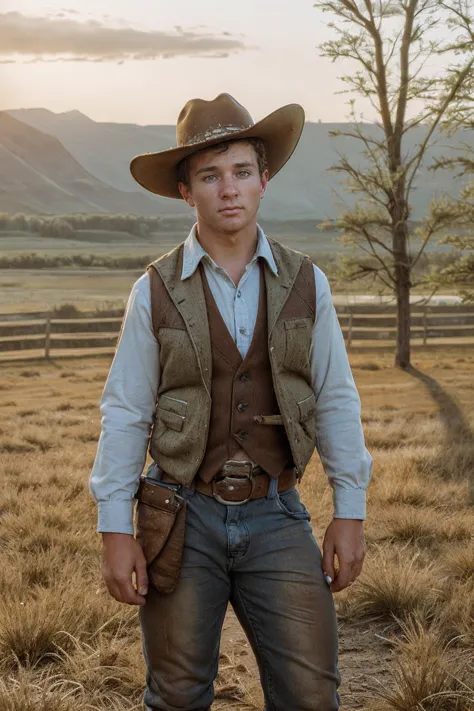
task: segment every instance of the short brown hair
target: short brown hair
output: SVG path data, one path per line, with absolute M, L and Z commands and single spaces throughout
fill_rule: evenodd
M 202 149 L 196 153 L 211 150 L 216 153 L 223 153 L 227 152 L 229 145 L 240 141 L 249 143 L 254 149 L 257 156 L 258 167 L 261 178 L 264 172 L 267 168 L 267 159 L 265 146 L 263 142 L 260 138 L 252 138 L 234 139 L 224 141 Z M 190 155 L 180 161 L 177 167 L 178 181 L 182 183 L 188 187 L 190 183 L 189 170 L 189 161 Z

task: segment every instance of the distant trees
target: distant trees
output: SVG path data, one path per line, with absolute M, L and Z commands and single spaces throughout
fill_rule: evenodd
M 58 255 L 40 254 L 32 252 L 6 256 L 0 256 L 0 269 L 42 269 L 75 267 L 76 268 L 85 268 L 98 267 L 112 269 L 133 269 L 142 270 L 155 259 L 157 255 L 130 255 L 112 256 L 100 254 L 62 254 Z
M 331 136 L 347 136 L 360 142 L 362 154 L 370 166 L 363 171 L 343 156 L 331 170 L 343 173 L 348 190 L 361 196 L 353 209 L 343 209 L 333 224 L 343 233 L 345 241 L 366 256 L 349 260 L 345 276 L 350 280 L 368 278 L 383 285 L 395 294 L 397 307 L 397 336 L 395 364 L 401 367 L 410 366 L 410 296 L 414 271 L 430 239 L 450 226 L 452 214 L 433 205 L 426 219 L 414 229 L 409 220 L 412 209 L 410 201 L 415 179 L 426 157 L 427 149 L 432 146 L 454 108 L 470 94 L 472 102 L 474 52 L 472 0 L 316 0 L 315 6 L 333 15 L 334 21 L 328 24 L 338 38 L 321 44 L 322 55 L 335 60 L 350 58 L 356 62 L 357 68 L 352 74 L 341 77 L 348 88 L 340 93 L 356 94 L 368 100 L 377 115 L 378 136 L 368 135 L 361 126 L 355 112 L 355 99 L 348 100 L 353 129 L 330 131 Z M 424 127 L 424 138 L 409 154 L 405 136 L 416 127 Z M 461 58 L 427 73 L 426 63 L 449 54 Z M 441 33 L 446 26 L 450 29 L 449 39 Z M 415 114 L 409 117 L 409 109 Z
M 150 234 L 161 230 L 173 218 L 151 217 L 123 214 L 110 214 L 35 216 L 27 215 L 20 213 L 10 216 L 4 213 L 0 213 L 0 230 L 22 231 L 35 233 L 49 237 L 70 239 L 79 230 L 102 230 L 124 232 L 142 238 L 148 238 Z
M 43 236 L 47 236 L 55 238 L 60 238 L 69 239 L 73 238 L 76 233 L 76 231 L 71 223 L 66 219 L 59 217 L 52 218 L 53 219 L 39 223 L 38 228 L 38 232 Z

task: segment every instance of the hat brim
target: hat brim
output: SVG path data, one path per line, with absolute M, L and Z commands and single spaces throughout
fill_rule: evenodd
M 298 104 L 290 104 L 276 110 L 249 128 L 195 144 L 152 153 L 141 154 L 134 157 L 130 164 L 130 170 L 133 177 L 142 187 L 149 191 L 162 196 L 173 198 L 183 199 L 177 187 L 178 181 L 177 166 L 182 159 L 202 149 L 227 140 L 233 140 L 247 138 L 260 138 L 265 145 L 269 175 L 269 179 L 273 178 L 287 162 L 293 153 L 299 141 L 304 125 L 305 116 L 303 108 Z

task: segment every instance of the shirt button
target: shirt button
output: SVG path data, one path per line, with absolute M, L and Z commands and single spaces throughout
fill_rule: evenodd
M 241 293 L 240 289 L 237 293 L 237 298 L 240 298 L 241 297 Z
M 245 411 L 248 407 L 248 403 L 244 402 L 241 402 L 237 404 L 237 409 L 241 412 Z
M 251 380 L 251 378 L 248 373 L 244 373 L 246 372 L 240 374 L 239 379 L 243 382 L 245 382 Z
M 244 440 L 248 439 L 248 432 L 244 430 L 242 430 L 238 432 L 237 436 L 239 440 Z
M 243 336 L 246 332 L 246 331 L 245 327 L 241 327 L 240 326 L 239 331 Z

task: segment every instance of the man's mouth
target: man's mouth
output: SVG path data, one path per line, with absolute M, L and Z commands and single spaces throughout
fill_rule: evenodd
M 237 207 L 226 207 L 228 208 L 221 209 L 219 212 L 222 214 L 231 216 L 236 214 L 243 208 Z

